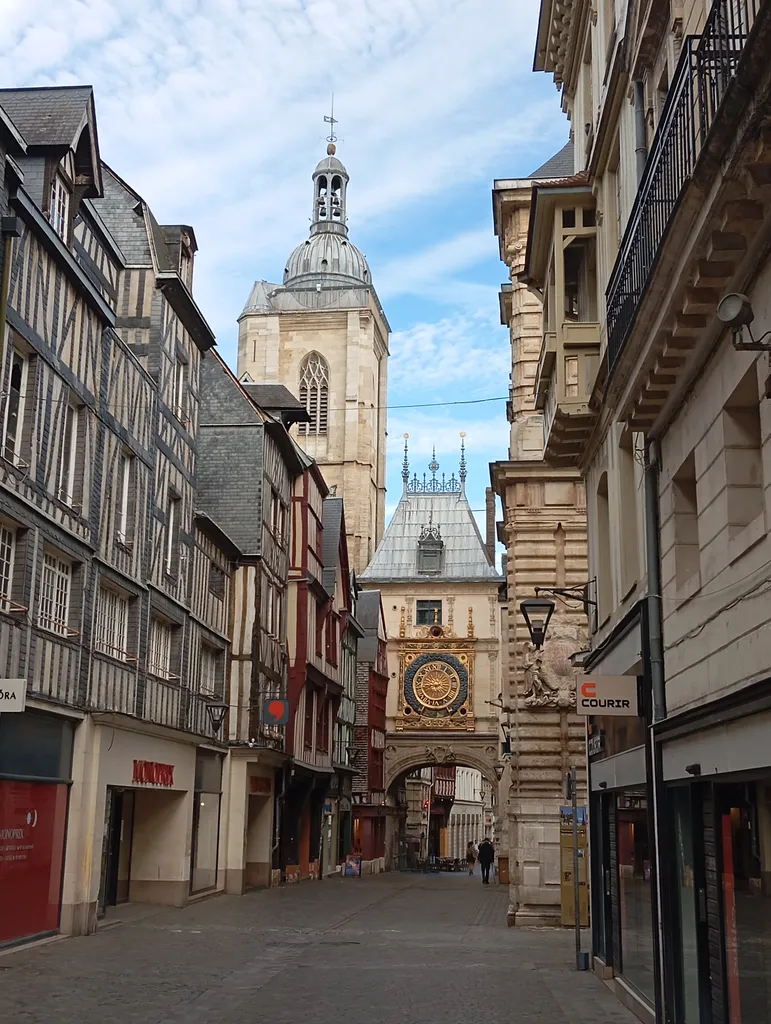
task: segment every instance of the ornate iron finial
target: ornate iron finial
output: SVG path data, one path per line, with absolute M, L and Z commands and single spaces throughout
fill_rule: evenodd
M 432 477 L 435 478 L 437 473 L 439 469 L 439 464 L 436 458 L 436 449 L 434 444 L 432 451 L 432 459 L 428 466 L 428 467 L 432 474 Z
M 409 477 L 408 443 L 409 434 L 405 432 L 404 437 L 404 452 L 402 470 L 403 488 L 404 494 L 408 491 Z
M 462 488 L 465 483 L 467 473 L 467 469 L 465 455 L 465 432 L 460 432 L 461 442 L 461 451 L 460 460 L 459 477 Z
M 334 155 L 335 151 L 335 145 L 337 138 L 335 131 L 335 126 L 338 122 L 334 115 L 334 93 L 332 93 L 331 102 L 331 114 L 324 116 L 324 122 L 330 125 L 330 133 L 327 137 L 327 142 L 329 143 L 328 150 L 329 155 Z

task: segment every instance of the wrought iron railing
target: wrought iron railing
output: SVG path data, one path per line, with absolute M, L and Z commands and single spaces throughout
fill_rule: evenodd
M 637 310 L 684 188 L 692 174 L 726 92 L 734 76 L 762 0 L 715 0 L 702 35 L 686 39 L 653 142 L 606 293 L 609 366 L 612 370 L 623 349 L 633 325 Z

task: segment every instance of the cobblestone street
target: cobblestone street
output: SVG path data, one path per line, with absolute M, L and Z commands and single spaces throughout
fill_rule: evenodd
M 2 1019 L 17 1024 L 220 1024 L 307 1022 L 313 1024 L 337 1024 L 341 1018 L 371 1024 L 406 1022 L 466 1024 L 470 1021 L 564 1024 L 629 1024 L 634 1020 L 594 976 L 572 971 L 573 937 L 570 931 L 518 931 L 505 927 L 506 892 L 502 888 L 482 888 L 479 877 L 396 875 L 324 882 L 206 900 L 181 911 L 143 907 L 114 908 L 106 925 L 93 937 L 62 940 L 0 956 L 0 992 Z

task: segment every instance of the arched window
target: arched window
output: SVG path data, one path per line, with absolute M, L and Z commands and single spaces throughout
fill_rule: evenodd
M 318 352 L 311 352 L 304 359 L 300 368 L 299 393 L 300 400 L 306 407 L 310 416 L 310 422 L 299 425 L 300 434 L 323 435 L 327 433 L 328 416 L 329 368 L 325 359 Z

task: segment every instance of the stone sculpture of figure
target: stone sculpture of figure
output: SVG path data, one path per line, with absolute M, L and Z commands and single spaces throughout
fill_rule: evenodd
M 542 652 L 531 644 L 527 644 L 525 649 L 524 662 L 525 702 L 529 705 L 535 705 L 558 704 L 559 685 L 548 678 L 544 670 L 543 657 Z

